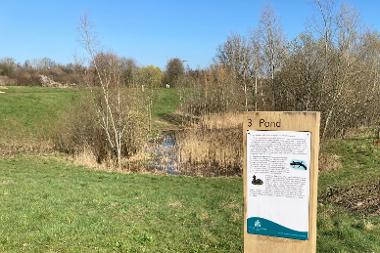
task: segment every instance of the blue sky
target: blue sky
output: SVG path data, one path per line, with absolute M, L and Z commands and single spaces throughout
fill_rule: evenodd
M 0 9 L 0 57 L 12 57 L 21 62 L 28 59 L 48 57 L 60 63 L 67 63 L 83 56 L 83 51 L 79 42 L 78 24 L 81 16 L 87 14 L 96 27 L 97 33 L 104 49 L 113 51 L 123 56 L 133 58 L 141 65 L 153 64 L 164 68 L 168 59 L 174 57 L 179 57 L 185 60 L 188 65 L 193 68 L 206 66 L 211 63 L 217 48 L 232 32 L 246 34 L 257 25 L 261 11 L 266 5 L 271 4 L 279 17 L 286 36 L 291 39 L 301 32 L 310 21 L 310 17 L 316 13 L 311 0 L 244 0 L 238 1 L 228 0 L 213 0 L 205 1 L 197 0 L 179 1 L 171 0 L 155 1 L 151 0 L 139 1 L 118 1 L 114 0 L 102 1 L 81 0 L 53 1 L 1 0 Z M 380 19 L 377 13 L 380 9 L 380 1 L 369 1 L 352 0 L 346 2 L 357 9 L 364 24 L 380 31 Z

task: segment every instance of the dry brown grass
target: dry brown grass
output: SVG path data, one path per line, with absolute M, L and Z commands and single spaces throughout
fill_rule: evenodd
M 178 157 L 181 172 L 185 174 L 205 176 L 222 176 L 241 175 L 242 153 L 242 114 L 229 114 L 215 114 L 204 116 L 197 124 L 193 125 L 193 129 L 186 129 L 177 133 L 176 137 Z
M 244 115 L 244 113 L 219 113 L 215 114 L 211 114 L 203 116 L 200 121 L 200 125 L 210 129 L 216 129 L 237 128 L 241 128 L 243 123 Z
M 353 128 L 347 129 L 344 135 L 344 138 L 352 139 L 353 138 L 372 138 L 375 134 L 374 135 L 374 130 L 368 127 L 360 127 L 356 128 Z
M 175 209 L 178 209 L 183 208 L 183 203 L 178 200 L 168 203 L 168 207 Z
M 96 162 L 96 157 L 93 153 L 89 147 L 84 147 L 83 150 L 74 154 L 70 155 L 61 152 L 61 158 L 74 164 L 79 166 L 83 166 L 91 169 L 96 171 L 100 171 L 115 172 L 127 174 L 137 172 L 143 174 L 166 175 L 166 171 L 163 171 L 150 166 L 148 162 L 152 159 L 149 153 L 148 153 L 143 150 L 139 152 L 128 158 L 124 157 L 122 160 L 122 165 L 120 169 L 114 160 L 109 157 L 105 158 L 101 163 Z
M 70 160 L 76 165 L 84 166 L 90 168 L 98 170 L 111 170 L 107 164 L 108 163 L 104 163 L 100 164 L 96 162 L 96 157 L 93 153 L 89 148 L 84 148 L 82 152 L 79 152 L 71 156 L 68 156 L 69 160 Z
M 332 188 L 328 191 L 321 195 L 320 199 L 324 202 L 335 204 L 343 207 L 349 210 L 349 211 L 359 213 L 366 216 L 380 216 L 380 204 L 379 200 L 380 192 L 380 181 L 370 184 L 353 185 L 348 188 L 343 189 L 341 188 Z
M 24 154 L 22 155 L 33 154 L 39 155 L 42 154 L 53 153 L 54 151 L 52 143 L 49 141 L 44 140 L 28 141 L 13 141 L 9 140 L 6 142 L 0 142 L 0 156 L 5 157 L 10 157 L 15 155 Z
M 322 171 L 332 171 L 340 169 L 342 166 L 341 159 L 340 161 L 341 157 L 335 154 L 321 153 L 319 156 L 319 170 Z

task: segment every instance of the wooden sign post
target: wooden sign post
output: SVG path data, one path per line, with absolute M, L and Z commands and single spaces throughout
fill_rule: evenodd
M 318 169 L 319 138 L 320 112 L 247 112 L 244 120 L 243 133 L 244 165 L 243 170 L 244 180 L 244 253 L 316 253 L 317 193 Z

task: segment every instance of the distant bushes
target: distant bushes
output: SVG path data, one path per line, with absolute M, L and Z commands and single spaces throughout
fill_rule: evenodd
M 14 59 L 10 58 L 4 58 L 0 60 L 0 76 L 7 77 L 10 81 L 4 84 L 11 85 L 40 85 L 40 76 L 42 75 L 47 76 L 53 80 L 60 83 L 65 84 L 73 84 L 71 83 L 79 84 L 83 83 L 83 74 L 85 70 L 85 67 L 79 64 L 74 64 L 70 63 L 65 65 L 56 63 L 52 60 L 48 58 L 37 59 L 30 61 L 26 61 L 22 64 L 17 63 Z
M 0 84 L 5 85 L 44 85 L 43 81 L 41 81 L 41 76 L 48 78 L 53 82 L 59 83 L 63 86 L 69 86 L 74 84 L 84 86 L 86 81 L 84 78 L 91 69 L 86 65 L 79 63 L 60 64 L 46 57 L 41 59 L 27 60 L 22 64 L 17 62 L 12 58 L 0 58 Z M 151 88 L 156 88 L 161 86 L 164 79 L 164 74 L 160 68 L 152 65 L 144 66 L 137 66 L 136 62 L 132 59 L 128 59 L 123 57 L 119 57 L 120 77 L 120 82 L 125 86 L 130 86 L 134 84 L 144 85 Z

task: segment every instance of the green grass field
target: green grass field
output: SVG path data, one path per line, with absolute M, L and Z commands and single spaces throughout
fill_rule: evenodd
M 199 178 L 108 173 L 91 171 L 45 158 L 21 158 L 0 161 L 0 252 L 241 252 L 242 244 L 241 238 L 242 190 L 241 180 L 237 178 Z
M 71 105 L 75 102 L 80 94 L 77 89 L 60 89 L 36 87 L 9 87 L 4 94 L 0 94 L 0 141 L 37 139 L 47 135 L 51 134 L 61 113 L 65 111 Z
M 164 117 L 169 114 L 174 113 L 179 103 L 179 97 L 177 96 L 177 92 L 176 90 L 171 88 L 172 89 L 160 88 L 162 89 L 158 89 L 156 95 L 155 102 L 153 106 L 153 114 L 156 118 L 160 118 Z
M 8 142 L 9 140 L 18 141 L 34 141 L 51 135 L 59 121 L 61 115 L 76 103 L 83 91 L 79 89 L 64 89 L 36 87 L 9 87 L 4 94 L 0 94 L 0 142 Z M 174 112 L 178 104 L 178 99 L 176 95 L 176 90 L 172 89 L 166 89 L 162 88 L 157 90 L 153 108 L 153 113 L 154 119 L 158 120 Z M 164 124 L 156 124 L 160 126 Z
M 47 157 L 20 156 L 0 161 L 0 222 L 0 251 L 5 252 L 242 252 L 242 178 L 198 178 L 175 176 L 163 176 L 99 172 L 76 166 Z M 320 204 L 318 208 L 318 252 L 331 253 L 355 252 L 360 253 L 380 252 L 380 218 L 376 216 L 364 216 L 333 204 Z M 374 182 L 380 177 L 379 163 L 380 157 L 377 157 L 369 161 L 359 156 L 357 164 L 345 163 L 341 171 L 320 173 L 320 194 L 324 194 L 331 186 L 343 188 Z M 339 154 L 346 158 L 352 157 L 356 152 L 353 148 L 356 140 L 331 144 L 340 146 Z M 366 152 L 370 150 L 370 145 L 361 141 L 361 150 Z
M 242 252 L 243 236 L 242 178 L 206 178 L 133 174 L 123 174 L 95 171 L 68 163 L 62 157 L 17 155 L 0 159 L 0 252 L 227 252 Z M 372 146 L 372 140 L 364 138 L 359 139 L 335 140 L 325 145 L 322 151 L 339 156 L 342 167 L 335 171 L 321 171 L 319 179 L 318 232 L 318 253 L 380 253 L 380 148 Z M 51 132 L 61 115 L 80 95 L 80 91 L 75 89 L 59 89 L 19 87 L 13 87 L 0 94 L 0 141 L 38 139 Z M 178 103 L 174 89 L 160 89 L 155 104 L 154 117 L 159 120 L 174 112 Z

